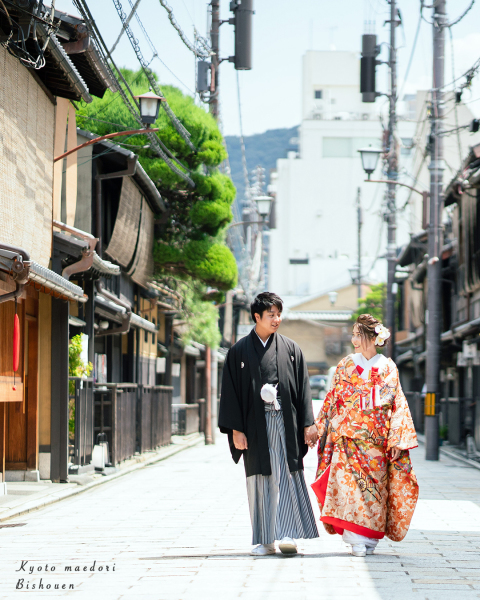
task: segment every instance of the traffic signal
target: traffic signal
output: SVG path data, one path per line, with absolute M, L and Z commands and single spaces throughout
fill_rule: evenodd
M 377 36 L 373 34 L 364 34 L 362 37 L 362 50 L 360 74 L 360 91 L 362 94 L 362 102 L 369 103 L 375 102 L 377 96 L 376 89 L 376 71 L 377 57 L 381 49 L 377 45 Z
M 252 70 L 252 17 L 254 13 L 253 8 L 253 0 L 232 0 L 230 3 L 230 10 L 234 13 L 234 17 L 233 21 L 235 26 L 235 55 L 229 59 L 235 66 L 236 70 Z

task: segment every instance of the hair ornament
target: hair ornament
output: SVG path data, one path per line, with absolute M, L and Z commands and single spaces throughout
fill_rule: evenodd
M 375 333 L 376 331 L 377 335 L 375 339 L 375 345 L 379 346 L 383 346 L 384 345 L 386 340 L 391 336 L 390 332 L 383 324 L 379 323 L 375 328 Z

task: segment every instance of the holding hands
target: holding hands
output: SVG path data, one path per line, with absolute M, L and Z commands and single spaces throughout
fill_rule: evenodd
M 318 431 L 317 427 L 314 423 L 313 425 L 304 428 L 304 436 L 305 442 L 311 449 L 314 448 L 318 440 Z M 233 442 L 236 449 L 241 450 L 247 450 L 248 446 L 247 439 L 244 433 L 233 429 Z
M 318 430 L 316 424 L 304 428 L 304 435 L 305 443 L 312 449 L 314 448 L 318 440 Z

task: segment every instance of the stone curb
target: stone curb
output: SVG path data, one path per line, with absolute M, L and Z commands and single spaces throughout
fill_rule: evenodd
M 136 458 L 137 463 L 117 472 L 94 481 L 82 486 L 77 484 L 73 487 L 60 491 L 56 491 L 43 497 L 25 503 L 20 506 L 11 509 L 0 515 L 0 523 L 21 515 L 26 514 L 87 491 L 150 465 L 167 459 L 183 451 L 191 448 L 204 442 L 204 436 L 201 434 L 184 444 L 175 446 L 171 448 L 166 448 L 164 452 L 160 451 L 151 457 L 142 460 L 142 455 Z
M 452 450 L 448 450 L 440 446 L 439 450 L 440 454 L 453 459 L 458 460 L 463 463 L 480 470 L 480 463 L 467 458 L 460 454 Z M 424 445 L 425 443 L 425 435 L 417 433 L 417 438 L 418 442 Z

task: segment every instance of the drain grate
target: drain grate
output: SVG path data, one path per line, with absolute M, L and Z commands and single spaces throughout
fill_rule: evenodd
M 4 528 L 19 527 L 27 525 L 27 523 L 13 523 L 11 524 L 0 524 L 0 528 Z

